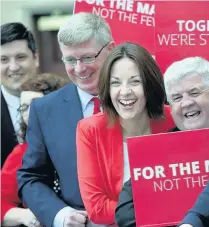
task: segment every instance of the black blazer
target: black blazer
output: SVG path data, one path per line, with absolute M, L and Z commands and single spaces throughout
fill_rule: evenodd
M 1 167 L 2 167 L 7 157 L 18 143 L 17 139 L 10 115 L 5 99 L 1 90 Z
M 115 214 L 115 218 L 116 224 L 120 227 L 135 227 L 136 225 L 134 207 L 134 205 L 132 192 L 131 179 L 129 179 L 124 185 L 122 191 L 119 196 L 119 201 L 116 210 Z

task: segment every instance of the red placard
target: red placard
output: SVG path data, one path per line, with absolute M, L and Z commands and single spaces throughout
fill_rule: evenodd
M 177 0 L 173 1 L 169 0 L 165 1 L 151 0 L 75 0 L 74 14 L 81 11 L 94 13 L 103 17 L 109 24 L 111 28 L 114 40 L 116 41 L 116 44 L 129 41 L 137 43 L 145 47 L 151 54 L 155 56 L 156 60 L 162 71 L 163 74 L 168 66 L 175 61 L 188 57 L 195 56 L 199 56 L 209 60 L 209 15 L 208 11 L 209 7 L 209 1 L 202 1 L 198 0 L 194 1 L 189 0 L 179 1 Z
M 180 60 L 184 58 L 195 56 L 199 56 L 205 58 L 209 61 L 209 1 L 196 1 L 155 1 L 155 11 L 156 15 L 155 19 L 156 23 L 155 34 L 155 51 L 156 60 L 162 71 L 164 73 L 168 66 L 175 61 Z
M 75 2 L 74 13 L 81 12 L 91 12 L 101 16 L 107 21 L 111 28 L 114 39 L 117 44 L 129 41 L 141 44 L 143 46 L 152 54 L 154 54 L 154 29 L 155 21 L 154 14 L 155 10 L 154 1 L 150 0 L 143 1 L 135 0 L 78 0 Z
M 133 194 L 136 217 L 137 227 L 157 227 L 177 225 L 183 218 L 186 213 L 194 204 L 198 196 L 209 180 L 209 129 L 202 129 L 204 130 L 199 130 L 161 134 L 131 138 L 127 139 L 131 173 Z

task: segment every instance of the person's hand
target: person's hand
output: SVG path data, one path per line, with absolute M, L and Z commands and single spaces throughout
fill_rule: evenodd
M 194 227 L 192 225 L 188 224 L 183 224 L 178 227 Z
M 85 227 L 85 224 L 87 220 L 87 212 L 85 211 L 74 210 L 72 211 L 65 217 L 63 227 Z
M 42 227 L 41 223 L 39 222 L 35 216 L 30 210 L 31 209 L 24 209 L 24 213 L 22 223 L 23 221 L 23 225 L 30 227 Z

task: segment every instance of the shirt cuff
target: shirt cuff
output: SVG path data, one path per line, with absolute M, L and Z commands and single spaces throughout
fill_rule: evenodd
M 195 227 L 197 226 L 198 227 L 204 227 L 204 226 L 201 220 L 196 213 L 190 212 L 192 213 L 188 213 L 183 220 L 179 226 L 179 227 L 183 224 L 189 224 Z
M 75 209 L 72 208 L 68 206 L 69 207 L 65 207 L 59 211 L 56 215 L 54 219 L 53 224 L 52 226 L 55 227 L 63 227 L 65 217 L 70 213 L 68 212 L 71 212 L 75 210 Z

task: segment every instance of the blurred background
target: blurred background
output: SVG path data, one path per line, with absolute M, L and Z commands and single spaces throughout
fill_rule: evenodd
M 40 58 L 40 72 L 55 73 L 63 77 L 67 78 L 63 63 L 61 61 L 61 55 L 58 44 L 57 39 L 57 33 L 60 25 L 64 23 L 73 12 L 75 0 L 0 0 L 1 24 L 12 22 L 20 22 L 24 24 L 28 29 L 32 31 L 35 37 L 38 47 Z

